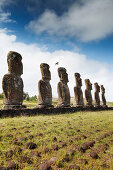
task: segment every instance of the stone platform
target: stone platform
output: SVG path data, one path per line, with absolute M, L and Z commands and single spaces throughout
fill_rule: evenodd
M 72 113 L 82 111 L 82 112 L 89 111 L 102 111 L 107 110 L 105 111 L 112 110 L 113 110 L 113 107 L 97 107 L 99 108 L 93 107 L 70 107 L 68 108 L 42 108 L 44 109 L 37 108 L 29 109 L 25 108 L 21 109 L 14 109 L 4 110 L 0 110 L 0 117 L 8 117 L 23 116 L 31 116 L 43 114 L 45 115 L 54 114 L 59 114 Z

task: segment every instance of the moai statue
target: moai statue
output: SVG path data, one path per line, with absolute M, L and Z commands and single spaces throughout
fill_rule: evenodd
M 79 73 L 75 73 L 75 78 L 76 86 L 74 88 L 74 97 L 73 106 L 76 107 L 80 107 L 84 105 L 83 99 L 83 95 L 81 87 L 82 85 L 82 81 L 81 77 Z
M 99 95 L 100 91 L 100 85 L 99 87 L 98 83 L 94 83 L 95 90 L 94 95 L 94 106 L 96 107 L 100 107 L 100 99 Z
M 103 107 L 107 107 L 106 103 L 105 94 L 105 89 L 103 85 L 99 86 L 101 87 L 101 92 L 102 104 Z
M 53 107 L 52 104 L 52 89 L 50 83 L 51 77 L 51 73 L 49 69 L 50 68 L 48 64 L 44 63 L 41 63 L 40 66 L 42 77 L 42 78 L 38 83 L 38 93 L 39 91 L 38 100 L 38 107 L 41 108 L 46 108 Z
M 85 105 L 88 106 L 92 106 L 92 96 L 91 92 L 92 88 L 92 85 L 89 79 L 85 79 L 85 83 L 86 87 L 85 92 Z
M 57 86 L 58 98 L 58 103 L 57 107 L 70 107 L 70 93 L 67 83 L 69 82 L 68 79 L 68 75 L 65 68 L 61 67 L 59 68 L 58 69 L 58 73 L 60 80 L 60 81 Z
M 4 94 L 3 109 L 12 109 L 26 107 L 22 105 L 23 99 L 23 81 L 21 77 L 22 73 L 23 75 L 23 70 L 22 57 L 19 53 L 12 51 L 10 51 L 7 56 L 8 69 L 8 73 L 4 75 L 2 82 L 3 94 Z

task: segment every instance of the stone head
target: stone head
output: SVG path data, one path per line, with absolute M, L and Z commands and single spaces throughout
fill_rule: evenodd
M 51 73 L 49 69 L 51 67 L 49 65 L 45 63 L 41 63 L 40 66 L 42 77 L 43 80 L 50 81 L 51 79 Z
M 86 90 L 87 89 L 92 90 L 92 84 L 89 79 L 85 79 Z
M 99 87 L 98 83 L 94 83 L 95 90 L 96 92 L 100 92 L 100 85 Z
M 79 73 L 75 73 L 75 78 L 80 78 L 80 74 Z
M 92 90 L 92 83 L 90 81 L 90 90 Z
M 76 85 L 81 87 L 82 85 L 82 81 L 81 77 L 79 73 L 75 73 L 74 76 L 75 74 Z
M 103 85 L 100 86 L 102 93 L 105 93 L 105 89 Z
M 90 89 L 90 80 L 89 79 L 85 79 L 85 81 L 86 89 Z
M 58 69 L 58 73 L 60 80 L 66 83 L 68 83 L 69 82 L 68 77 L 68 75 L 66 71 L 68 71 L 63 67 L 59 67 Z
M 12 51 L 10 51 L 7 56 L 8 70 L 10 73 L 20 76 L 23 74 L 23 70 L 22 57 L 19 53 Z

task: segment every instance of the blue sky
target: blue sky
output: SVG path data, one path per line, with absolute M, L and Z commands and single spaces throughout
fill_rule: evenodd
M 99 81 L 100 77 L 95 77 L 92 75 L 99 75 L 100 73 L 104 74 L 105 69 L 106 70 L 105 74 L 106 76 L 113 72 L 112 68 L 113 64 L 113 0 L 62 0 L 0 0 L 0 19 L 1 43 L 3 35 L 6 39 L 4 39 L 4 44 L 10 41 L 10 45 L 8 47 L 4 46 L 4 55 L 6 55 L 6 50 L 18 50 L 26 55 L 24 47 L 31 49 L 31 51 L 36 47 L 40 52 L 44 52 L 44 55 L 49 56 L 43 61 L 47 61 L 50 64 L 57 61 L 57 57 L 55 58 L 56 53 L 62 56 L 64 52 L 67 57 L 66 62 L 69 56 L 68 56 L 71 51 L 70 58 L 74 59 L 74 61 L 78 63 L 82 60 L 82 55 L 86 56 L 85 57 L 85 64 L 83 69 L 82 66 L 82 62 L 80 66 L 76 66 L 76 70 L 73 65 L 72 71 L 80 71 L 84 78 L 90 73 L 89 77 L 94 77 L 95 81 Z M 72 63 L 70 59 L 70 66 L 69 68 L 68 63 L 62 64 L 70 70 Z M 109 84 L 106 84 L 105 79 L 102 78 L 100 83 L 105 83 L 107 88 Z M 42 61 L 42 57 L 37 55 L 38 61 Z M 70 82 L 70 87 L 74 87 L 74 82 Z M 88 62 L 94 63 L 94 67 L 93 65 L 87 65 Z M 107 98 L 111 100 L 110 91 Z M 88 73 L 86 72 L 85 67 L 89 67 Z M 75 61 L 74 53 L 78 57 Z M 34 52 L 32 55 L 36 56 L 37 53 Z M 23 77 L 27 83 L 27 77 Z M 26 89 L 29 93 L 31 88 Z M 31 85 L 26 83 L 26 87 Z M 100 71 L 98 67 L 103 68 Z M 107 81 L 111 80 L 110 76 Z M 40 75 L 36 77 L 40 78 Z M 27 56 L 26 63 L 28 59 Z M 59 62 L 61 60 L 58 58 Z M 5 63 L 5 60 L 2 61 Z M 29 54 L 31 53 L 29 50 Z M 34 94 L 34 92 L 30 94 Z M 111 83 L 112 88 L 112 82 Z
M 2 22 L 1 25 L 2 28 L 6 27 L 8 29 L 13 31 L 16 35 L 18 40 L 29 44 L 35 42 L 41 45 L 45 45 L 52 51 L 59 49 L 75 50 L 75 46 L 81 52 L 86 54 L 89 58 L 95 58 L 100 61 L 105 61 L 109 62 L 113 61 L 113 27 L 112 30 L 108 32 L 108 36 L 103 34 L 100 38 L 96 37 L 97 38 L 93 37 L 91 40 L 83 42 L 76 36 L 59 35 L 55 33 L 51 35 L 51 34 L 48 33 L 46 29 L 38 34 L 31 29 L 26 28 L 32 20 L 38 20 L 43 14 L 46 10 L 50 11 L 57 15 L 59 17 L 63 17 L 61 16 L 65 14 L 63 13 L 67 13 L 72 6 L 75 5 L 75 11 L 78 5 L 81 11 L 81 7 L 85 8 L 85 5 L 89 3 L 84 4 L 82 0 L 42 0 L 17 0 L 14 2 L 10 0 L 7 0 L 7 4 L 5 6 L 5 0 L 0 0 L 4 2 L 2 8 L 4 12 L 8 12 L 11 14 L 8 18 L 12 20 L 11 22 Z M 108 3 L 113 2 L 108 0 L 104 0 L 104 2 L 108 2 Z M 103 25 L 108 23 L 105 20 Z M 106 4 L 103 8 L 108 5 L 109 4 Z M 112 15 L 113 15 L 113 13 L 109 13 Z M 104 13 L 100 14 L 101 15 Z M 105 18 L 106 20 L 106 15 Z M 68 18 L 67 21 L 68 23 Z M 105 33 L 106 35 L 106 30 Z

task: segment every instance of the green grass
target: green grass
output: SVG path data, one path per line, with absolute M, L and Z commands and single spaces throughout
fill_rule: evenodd
M 1 109 L 3 104 L 3 100 L 1 98 L 0 100 L 0 109 Z
M 4 118 L 0 119 L 0 167 L 7 167 L 7 163 L 13 160 L 18 165 L 19 169 L 26 170 L 33 170 L 37 169 L 40 164 L 46 163 L 53 157 L 57 157 L 57 161 L 50 166 L 55 170 L 58 169 L 65 169 L 63 170 L 69 169 L 70 165 L 76 164 L 78 166 L 82 169 L 87 170 L 103 170 L 105 166 L 112 170 L 113 168 L 113 135 L 111 131 L 113 132 L 113 111 L 102 111 L 98 112 L 80 112 L 71 114 L 51 115 L 42 115 L 30 117 L 24 117 Z M 83 143 L 94 140 L 95 142 L 94 147 L 90 148 L 83 153 L 78 149 Z M 26 143 L 33 141 L 37 146 L 35 149 L 26 148 Z M 99 158 L 95 159 L 90 156 L 90 151 L 97 151 Z M 53 145 L 58 145 L 58 150 L 53 150 Z M 88 164 L 85 165 L 82 160 L 83 159 L 87 160 Z M 63 142 L 67 145 L 61 148 L 61 142 Z M 72 148 L 75 151 L 74 156 L 70 151 Z M 47 147 L 49 152 L 45 153 L 45 148 L 47 151 Z M 109 134 L 105 138 L 105 133 Z M 18 152 L 19 148 L 21 149 L 21 152 Z M 34 154 L 38 151 L 38 155 Z M 56 136 L 56 140 L 52 140 L 55 138 Z M 104 148 L 103 150 L 100 148 Z M 106 145 L 106 151 L 105 149 Z
M 28 109 L 29 108 L 33 108 L 37 106 L 38 105 L 37 101 L 28 101 L 24 100 L 23 103 L 23 105 L 26 105 Z

